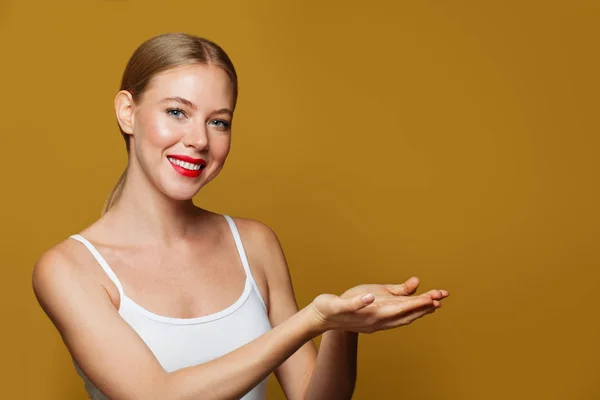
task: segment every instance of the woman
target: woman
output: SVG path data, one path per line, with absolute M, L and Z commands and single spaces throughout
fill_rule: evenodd
M 116 116 L 129 156 L 128 166 L 108 200 L 101 218 L 78 235 L 74 235 L 42 254 L 33 272 L 33 286 L 39 303 L 60 332 L 92 399 L 265 399 L 266 379 L 274 371 L 289 399 L 350 399 L 355 385 L 357 334 L 403 326 L 437 309 L 448 293 L 442 289 L 415 296 L 419 280 L 413 277 L 401 285 L 360 285 L 339 296 L 329 294 L 317 296 L 311 304 L 299 311 L 295 300 L 286 262 L 275 233 L 258 221 L 220 215 L 195 207 L 191 198 L 220 172 L 230 149 L 232 119 L 237 97 L 237 77 L 232 63 L 222 49 L 210 41 L 185 34 L 164 34 L 146 41 L 133 53 L 124 73 L 121 88 L 115 99 Z M 323 338 L 318 352 L 311 340 L 322 333 Z

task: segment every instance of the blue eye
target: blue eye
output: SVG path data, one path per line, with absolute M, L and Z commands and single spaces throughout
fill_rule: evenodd
M 211 120 L 209 123 L 221 129 L 227 129 L 230 127 L 230 123 L 228 121 L 222 120 Z
M 181 109 L 177 108 L 173 108 L 171 109 L 167 109 L 166 113 L 167 112 L 170 115 L 178 119 L 181 119 L 181 117 L 185 116 L 185 112 Z

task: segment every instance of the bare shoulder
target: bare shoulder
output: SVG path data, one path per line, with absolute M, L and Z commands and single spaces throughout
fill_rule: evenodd
M 267 283 L 269 290 L 269 294 L 272 295 L 275 288 L 289 288 L 291 294 L 291 286 L 289 270 L 282 246 L 276 234 L 273 229 L 264 223 L 256 220 L 245 218 L 233 218 L 239 230 L 251 263 L 259 266 Z
M 242 238 L 243 243 L 251 263 L 260 267 L 267 278 L 277 269 L 285 271 L 278 271 L 287 273 L 287 265 L 281 244 L 276 234 L 272 228 L 263 222 L 253 219 L 236 217 L 234 220 Z
M 270 246 L 274 245 L 279 246 L 280 244 L 276 235 L 272 228 L 260 221 L 254 219 L 238 217 L 233 218 L 236 225 L 237 226 L 244 241 L 256 245 L 264 251 L 268 251 Z
M 89 278 L 85 273 L 79 258 L 79 253 L 73 240 L 66 239 L 47 250 L 39 257 L 34 266 L 32 276 L 32 284 L 33 290 L 40 304 L 46 313 L 52 312 L 53 305 L 60 302 L 65 293 L 68 293 L 70 288 L 86 286 L 89 282 Z
M 64 278 L 73 279 L 76 274 L 77 264 L 74 259 L 73 253 L 69 243 L 66 240 L 59 243 L 47 250 L 39 257 L 34 266 L 32 278 L 33 287 L 36 294 L 40 291 L 45 291 L 58 281 L 62 281 Z

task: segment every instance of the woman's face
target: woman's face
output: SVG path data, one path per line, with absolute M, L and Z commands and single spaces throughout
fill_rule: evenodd
M 230 149 L 232 116 L 235 101 L 233 85 L 226 72 L 219 67 L 200 64 L 191 64 L 170 69 L 154 76 L 147 89 L 133 107 L 130 141 L 132 162 L 137 162 L 145 174 L 158 189 L 169 197 L 180 200 L 190 199 L 206 184 L 216 176 L 222 168 Z

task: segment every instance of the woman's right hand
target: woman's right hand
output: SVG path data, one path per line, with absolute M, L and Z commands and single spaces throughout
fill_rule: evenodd
M 319 331 L 339 330 L 363 333 L 372 333 L 376 331 L 390 329 L 409 324 L 415 320 L 433 312 L 441 306 L 440 300 L 448 296 L 448 292 L 444 290 L 432 290 L 420 295 L 409 295 L 417 289 L 413 279 L 404 284 L 407 288 L 410 282 L 411 287 L 406 293 L 390 291 L 389 288 L 396 288 L 403 285 L 360 285 L 348 290 L 344 295 L 340 296 L 329 294 L 318 295 L 309 306 L 315 315 Z

